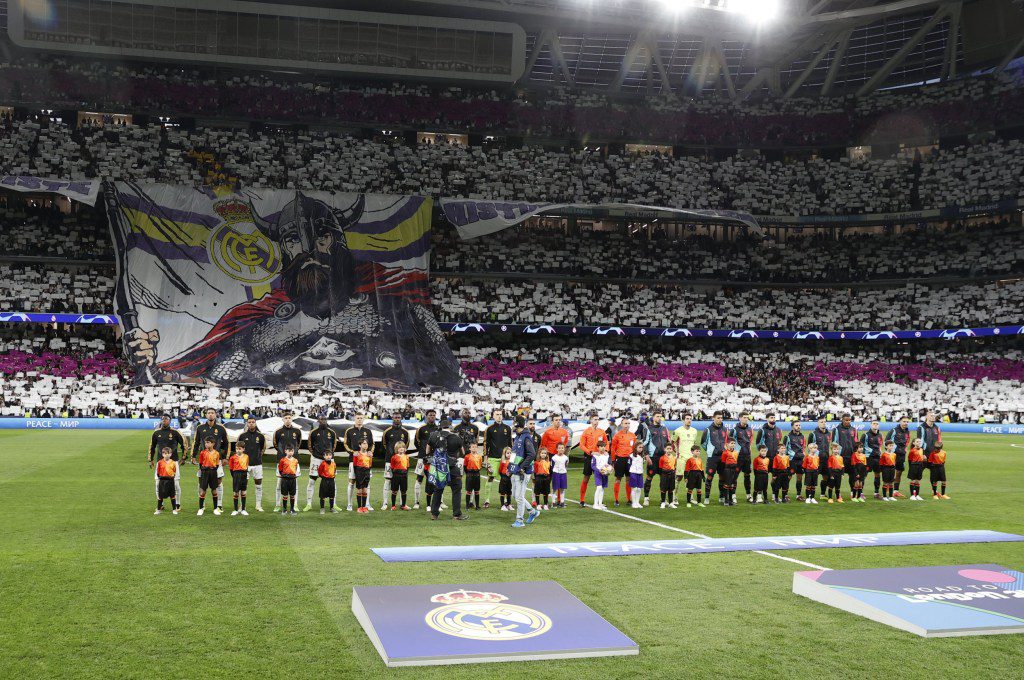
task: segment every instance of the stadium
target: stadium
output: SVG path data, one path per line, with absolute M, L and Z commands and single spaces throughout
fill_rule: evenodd
M 242 0 L 0 0 L 0 678 L 290 677 L 881 677 L 1021 678 L 1024 650 L 1024 486 L 1016 480 L 1024 451 L 1024 4 L 1019 0 L 326 0 L 275 4 Z

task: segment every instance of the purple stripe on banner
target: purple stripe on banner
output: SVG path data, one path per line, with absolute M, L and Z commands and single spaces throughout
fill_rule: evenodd
M 413 217 L 426 199 L 420 196 L 411 196 L 406 198 L 406 203 L 388 217 L 382 220 L 359 222 L 345 230 L 349 232 L 369 235 L 385 233 L 393 229 L 400 223 Z
M 386 562 L 418 562 L 550 558 L 561 558 L 666 554 L 699 554 L 742 551 L 809 549 L 979 543 L 984 542 L 1024 542 L 1024 536 L 987 530 L 960 530 L 953 531 L 898 532 L 888 533 L 755 537 L 708 539 L 674 539 L 616 542 L 515 544 L 448 546 L 425 546 L 374 548 L 373 552 Z
M 135 195 L 119 192 L 118 200 L 123 206 L 162 218 L 172 220 L 176 222 L 183 222 L 199 224 L 211 228 L 215 227 L 222 221 L 216 216 L 162 206 L 148 199 L 143 199 Z
M 200 263 L 209 263 L 208 251 L 206 247 L 170 243 L 157 240 L 136 232 L 131 232 L 126 239 L 126 246 L 128 250 L 135 248 L 156 256 L 159 256 L 167 260 L 188 260 Z
M 423 237 L 403 247 L 393 250 L 350 250 L 354 259 L 359 261 L 382 262 L 394 262 L 422 256 L 429 250 L 429 234 L 425 234 Z

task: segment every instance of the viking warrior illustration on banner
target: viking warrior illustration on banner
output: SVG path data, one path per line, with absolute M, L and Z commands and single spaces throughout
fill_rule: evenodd
M 269 191 L 219 196 L 211 192 L 184 187 L 119 183 L 106 194 L 119 262 L 117 310 L 122 319 L 126 351 L 137 367 L 137 383 L 197 383 L 226 387 L 321 388 L 366 387 L 396 391 L 462 388 L 464 380 L 430 309 L 427 273 L 431 203 L 427 198 L 317 192 Z

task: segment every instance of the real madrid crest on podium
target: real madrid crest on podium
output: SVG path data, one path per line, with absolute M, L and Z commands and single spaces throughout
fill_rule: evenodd
M 638 654 L 638 645 L 554 581 L 533 582 L 413 586 L 361 587 L 353 588 L 352 610 L 387 666 L 430 665 Z

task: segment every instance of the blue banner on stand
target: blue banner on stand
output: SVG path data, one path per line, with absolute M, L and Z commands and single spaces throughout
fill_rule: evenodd
M 1024 573 L 995 564 L 973 564 L 968 565 L 848 570 L 807 571 L 794 573 L 793 592 L 819 602 L 925 637 L 941 637 L 1024 632 Z

